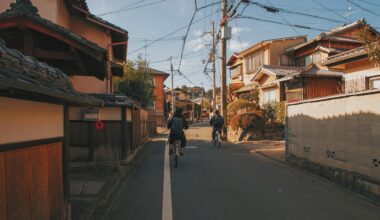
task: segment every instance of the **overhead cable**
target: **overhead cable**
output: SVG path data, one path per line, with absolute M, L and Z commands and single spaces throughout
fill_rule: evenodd
M 282 13 L 295 14 L 310 17 L 314 18 L 319 19 L 325 20 L 337 23 L 346 23 L 346 21 L 339 20 L 325 17 L 319 16 L 316 15 L 299 12 L 289 10 L 267 5 L 259 3 L 260 2 L 251 1 L 250 4 L 253 5 L 260 7 L 264 9 L 269 12 L 274 13 Z
M 242 19 L 249 19 L 259 21 L 270 23 L 279 24 L 279 25 L 292 26 L 296 28 L 306 29 L 310 30 L 321 31 L 328 31 L 324 29 L 310 27 L 308 26 L 293 24 L 288 24 L 281 22 L 271 20 L 263 19 L 255 17 L 249 16 L 239 16 L 235 18 Z

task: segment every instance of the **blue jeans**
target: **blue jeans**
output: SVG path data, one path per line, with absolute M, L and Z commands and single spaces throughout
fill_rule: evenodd
M 215 141 L 216 137 L 216 132 L 218 131 L 221 136 L 222 132 L 222 127 L 213 127 L 212 134 L 212 140 Z

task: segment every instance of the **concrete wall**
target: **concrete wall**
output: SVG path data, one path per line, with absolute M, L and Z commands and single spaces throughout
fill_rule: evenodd
M 59 105 L 15 99 L 10 98 L 0 97 L 0 144 L 3 144 L 19 142 L 52 138 L 59 137 L 63 137 L 63 106 Z
M 300 102 L 288 105 L 288 140 L 287 144 L 290 155 L 299 158 L 305 159 L 314 163 L 343 170 L 365 176 L 365 179 L 380 183 L 380 90 L 374 90 L 372 91 L 346 95 L 341 95 L 318 99 Z

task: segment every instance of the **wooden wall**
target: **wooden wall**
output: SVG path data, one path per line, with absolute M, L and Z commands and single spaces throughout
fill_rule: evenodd
M 54 143 L 14 150 L 0 152 L 0 219 L 62 219 L 66 208 L 64 201 L 62 163 L 62 141 Z
M 327 96 L 341 93 L 342 89 L 340 81 L 342 80 L 339 78 L 324 78 L 320 77 L 318 78 L 304 78 L 304 88 L 303 95 L 304 99 L 310 99 L 319 97 L 323 97 Z
M 121 159 L 122 143 L 122 138 L 125 138 L 126 148 L 127 155 L 132 149 L 132 122 L 126 122 L 126 133 L 122 135 L 121 121 L 103 121 L 104 125 L 104 129 L 96 129 L 95 122 L 77 121 L 70 121 L 70 138 L 71 160 L 76 162 L 81 161 L 113 161 Z

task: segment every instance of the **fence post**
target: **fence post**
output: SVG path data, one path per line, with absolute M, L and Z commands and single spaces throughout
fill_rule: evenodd
M 289 157 L 289 128 L 288 111 L 288 104 L 289 103 L 285 102 L 285 160 L 288 161 Z
M 126 117 L 126 108 L 124 105 L 122 108 L 121 115 L 122 113 L 121 117 L 122 121 L 121 119 L 121 160 L 123 160 L 127 158 L 127 144 L 126 137 L 127 139 L 126 122 L 127 118 Z

